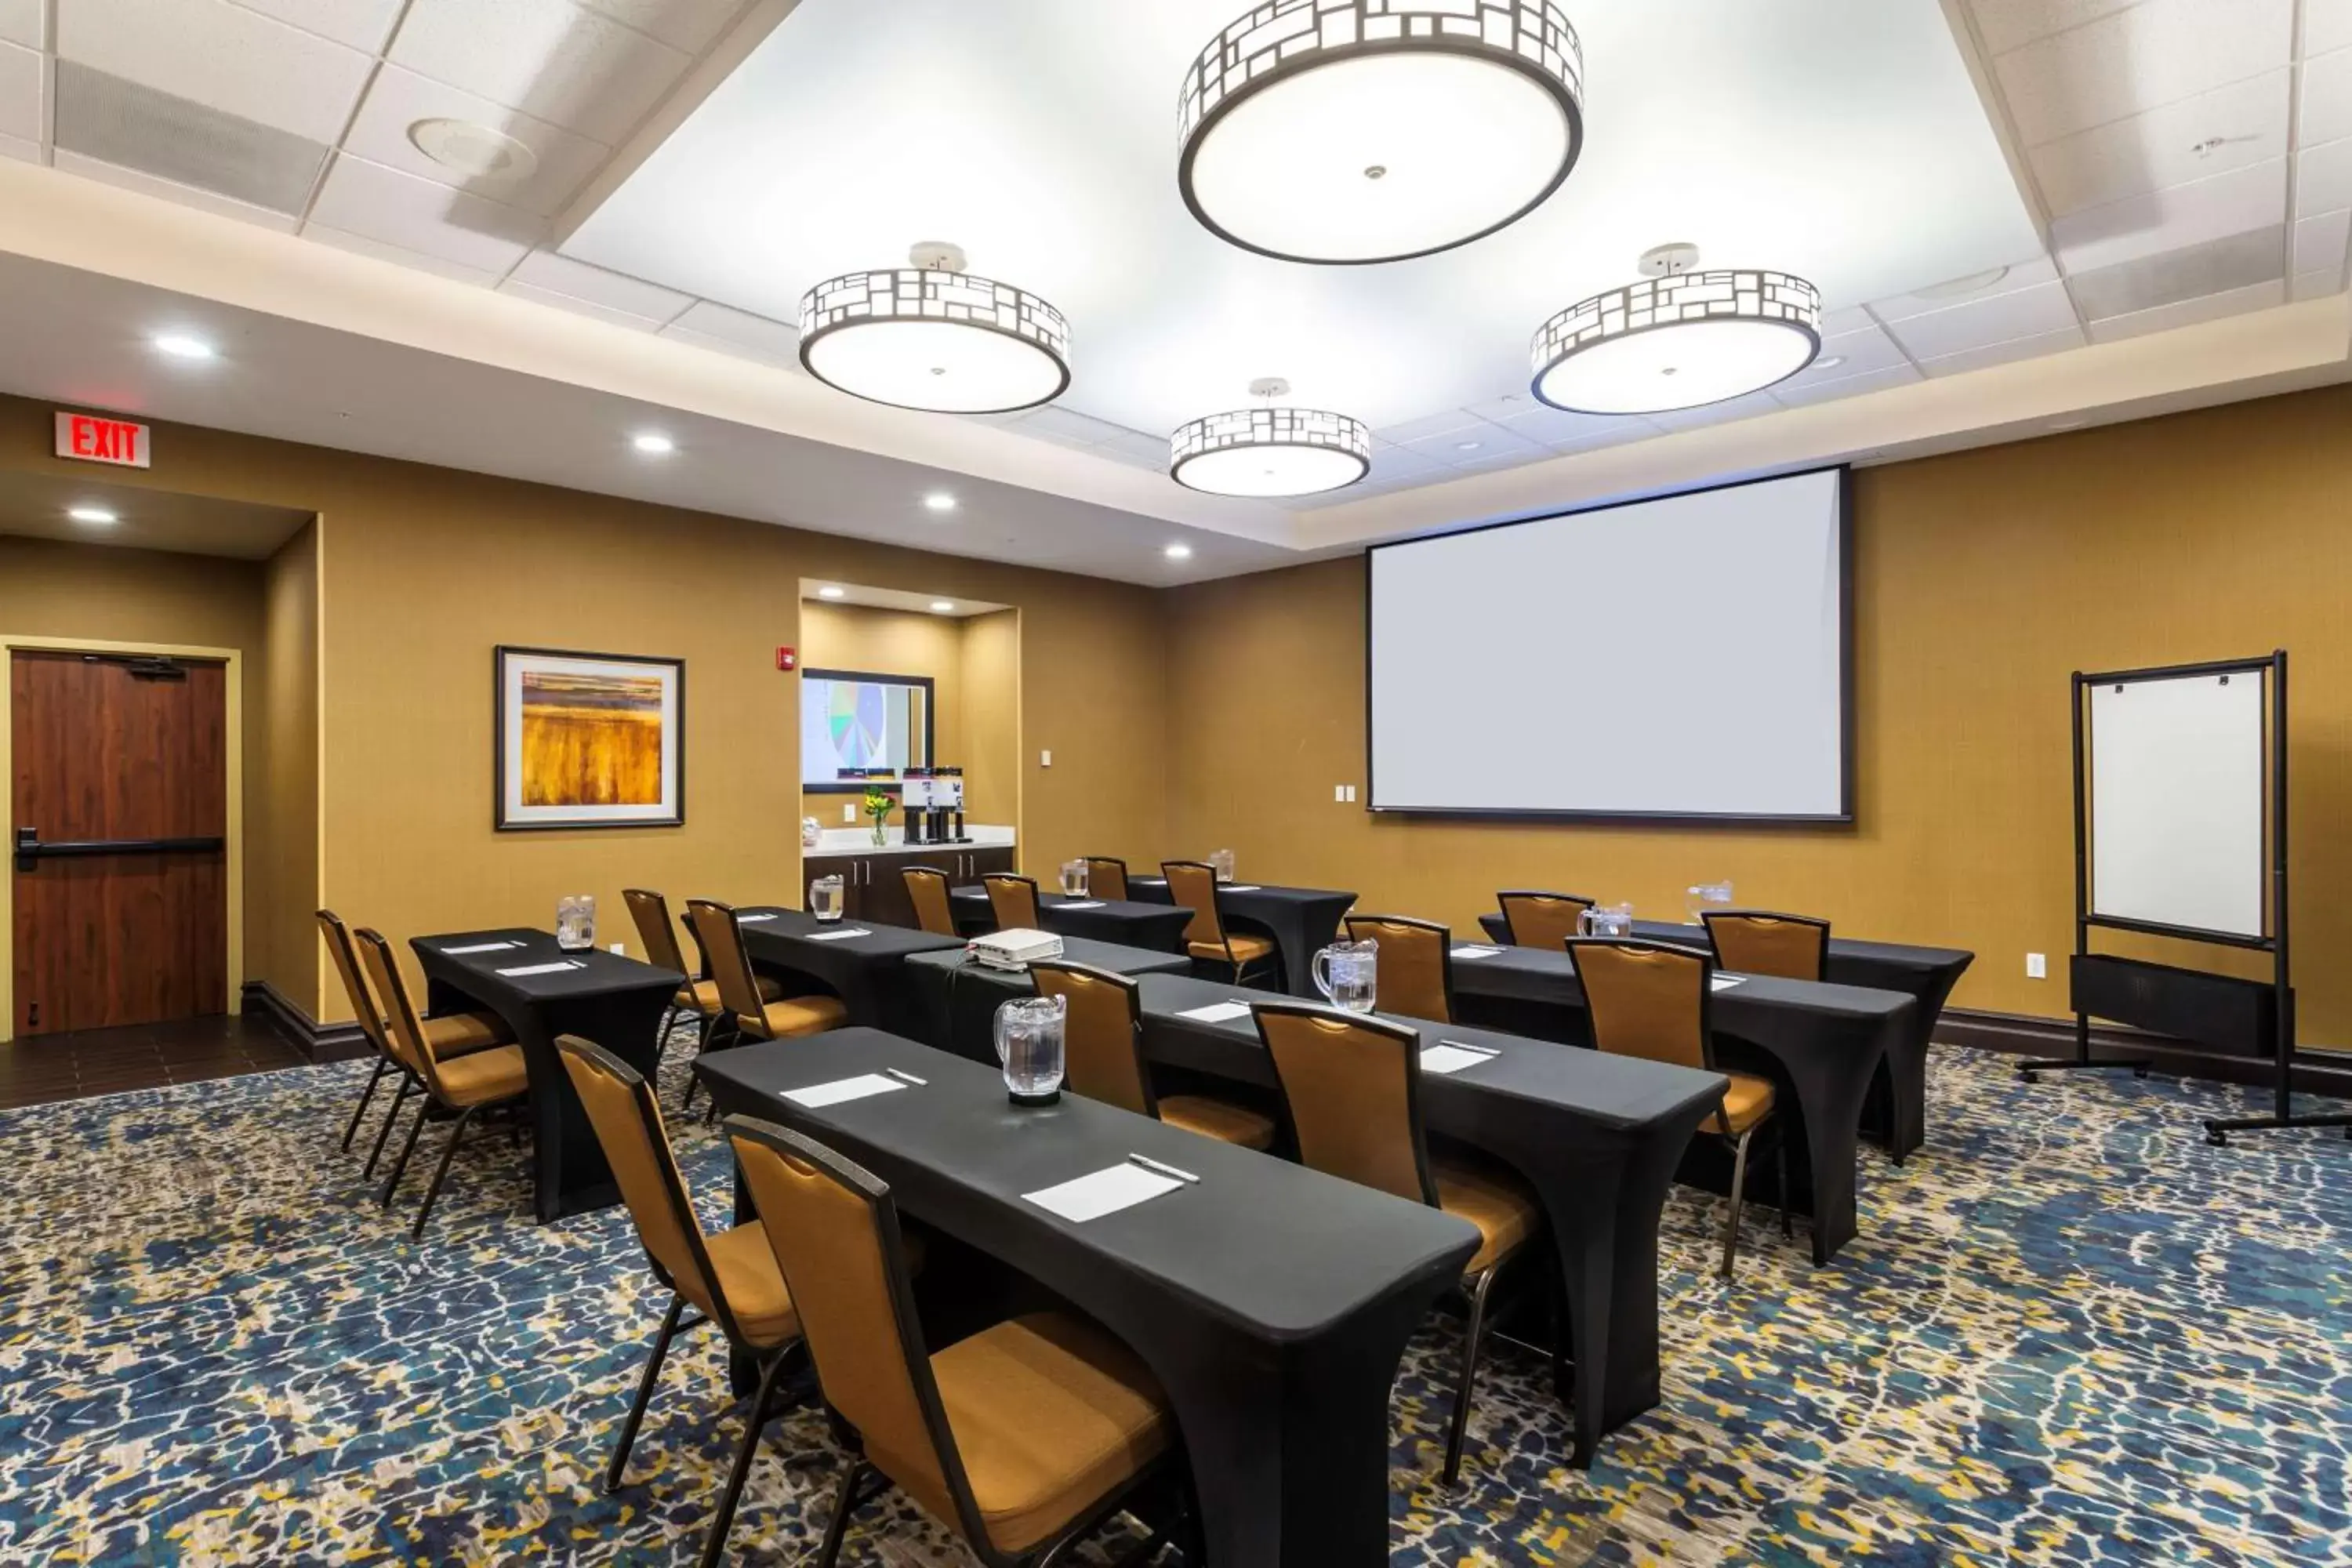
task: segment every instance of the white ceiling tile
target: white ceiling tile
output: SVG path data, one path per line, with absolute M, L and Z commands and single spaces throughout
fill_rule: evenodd
M 2287 150 L 2292 75 L 2283 68 L 2042 145 L 2028 154 L 2035 180 L 2053 216 L 2065 215 L 2284 156 Z M 2200 153 L 2197 149 L 2218 137 L 2221 143 Z
M 2318 57 L 2303 66 L 2299 106 L 2300 121 L 2298 131 L 2300 144 L 2309 146 L 2352 135 L 2352 47 Z
M 2292 279 L 2291 298 L 2296 301 L 2326 297 L 2343 291 L 2345 287 L 2344 276 L 2340 269 L 2298 273 Z
M 792 325 L 707 301 L 698 301 L 665 329 L 663 335 L 680 338 L 740 356 L 797 367 L 797 330 Z
M 1141 432 L 1124 432 L 1091 448 L 1097 454 L 1136 466 L 1165 471 L 1171 457 L 1170 440 Z
M 1874 326 L 1867 329 L 1823 338 L 1820 353 L 1813 363 L 1783 384 L 1791 387 L 1851 377 L 1907 363 L 1901 347 L 1885 331 Z
M 1579 439 L 1551 443 L 1550 449 L 1557 454 L 1565 455 L 1594 450 L 1654 437 L 1664 433 L 1662 428 L 1646 419 L 1632 416 L 1618 416 L 1610 421 L 1607 428 L 1596 430 Z
M 2305 58 L 2313 57 L 2352 45 L 2352 0 L 2304 0 L 2304 36 L 2301 47 Z
M 1781 412 L 1783 407 L 1767 390 L 1691 409 L 1647 415 L 1643 416 L 1648 422 L 1670 433 Z
M 45 58 L 37 50 L 0 43 L 0 134 L 37 143 L 44 139 Z
M 647 113 L 689 64 L 689 57 L 601 16 L 581 11 L 563 0 L 413 0 L 387 56 L 394 62 L 607 144 L 619 142 Z
M 1396 444 L 1408 451 L 1449 467 L 1477 467 L 1488 465 L 1499 453 L 1538 454 L 1544 449 L 1539 442 L 1500 425 L 1482 421 L 1476 426 Z
M 1971 7 L 1987 52 L 1998 55 L 2137 4 L 2139 0 L 1974 0 Z
M 1061 406 L 1048 405 L 1031 412 L 1015 426 L 1023 432 L 1067 445 L 1091 447 L 1104 443 L 1126 432 L 1124 426 L 1089 416 Z
M 736 14 L 743 8 L 744 0 L 578 0 L 591 10 L 602 13 L 689 54 L 698 54 L 712 43 Z
M 2060 217 L 2052 224 L 2052 239 L 2061 263 L 2069 274 L 2077 274 L 2283 223 L 2286 205 L 2286 162 L 2282 159 Z M 2352 205 L 2349 199 L 2327 205 Z
M 1852 376 L 1801 384 L 1791 382 L 1773 389 L 1772 396 L 1783 406 L 1796 407 L 1872 393 L 1890 387 L 1910 384 L 1922 379 L 1918 372 L 1906 363 Z
M 2088 341 L 2080 327 L 2073 327 L 1921 362 L 1921 368 L 1931 376 L 1947 376 L 2081 347 Z
M 0 155 L 37 163 L 45 161 L 43 151 L 39 143 L 10 136 L 0 136 Z
M 1522 391 L 1467 405 L 1464 412 L 1490 422 L 1503 423 L 1550 407 L 1528 391 Z
M 46 0 L 0 0 L 0 39 L 37 49 L 46 47 L 45 25 L 47 7 Z
M 2339 210 L 2303 219 L 2294 226 L 2290 270 L 2299 273 L 2315 270 L 2342 271 L 2345 263 L 2348 238 L 2352 238 L 2352 210 Z
M 1462 475 L 1521 467 L 1532 462 L 1547 460 L 1556 455 L 1539 445 L 1481 453 L 1450 466 L 1445 471 L 1450 475 Z
M 1866 308 L 1856 306 L 1825 312 L 1820 329 L 1824 337 L 1840 336 L 1873 328 L 1877 324 Z
M 145 87 L 320 142 L 334 143 L 349 120 L 373 64 L 369 56 L 220 0 L 73 0 L 58 8 L 58 49 L 60 57 Z
M 1402 446 L 1408 446 L 1418 440 L 1462 430 L 1475 430 L 1490 422 L 1464 409 L 1455 408 L 1374 430 L 1373 434 L 1380 439 Z
M 53 165 L 62 172 L 289 234 L 298 226 L 299 219 L 289 215 L 240 202 L 226 196 L 116 165 L 59 148 L 53 151 Z
M 1547 447 L 1584 444 L 1623 423 L 1623 416 L 1568 412 L 1529 400 L 1534 405 L 1497 423 L 1516 434 Z
M 457 281 L 486 287 L 495 286 L 499 278 L 496 272 L 470 267 L 343 231 L 314 221 L 304 226 L 301 237 L 339 249 L 429 272 Z
M 2284 279 L 2095 322 L 2089 330 L 2094 342 L 2105 343 L 2276 306 L 2284 300 L 2287 285 Z
M 545 224 L 532 216 L 342 153 L 335 157 L 312 207 L 311 218 L 331 227 L 501 275 L 512 268 L 541 237 Z
M 1371 456 L 1371 476 L 1374 480 L 1385 483 L 1393 480 L 1434 476 L 1449 471 L 1449 466 L 1404 447 L 1390 446 L 1376 447 Z
M 400 11 L 404 0 L 236 0 L 237 4 L 370 54 L 380 51 Z
M 2001 55 L 1993 67 L 2021 139 L 2030 147 L 2284 66 L 2291 54 L 2292 0 L 2150 0 Z
M 554 215 L 610 154 L 607 147 L 481 98 L 387 64 L 379 70 L 343 142 L 344 149 L 370 161 L 542 216 Z M 469 176 L 432 161 L 416 147 L 408 132 L 420 121 L 436 119 L 463 121 L 493 129 L 523 143 L 536 157 L 536 165 L 521 178 Z
M 510 279 L 534 289 L 559 294 L 659 326 L 675 319 L 694 303 L 690 297 L 641 280 L 586 264 L 548 250 L 538 250 L 526 257 L 510 275 Z
M 2352 205 L 2352 137 L 2303 151 L 2295 160 L 2297 205 L 2302 211 L 2316 213 Z
M 1955 306 L 2045 285 L 2059 279 L 2056 264 L 2048 257 L 2039 255 L 2000 269 L 1999 277 L 1965 291 L 1957 291 L 1957 285 L 1973 279 L 1956 279 L 1897 298 L 1873 302 L 1869 312 L 1880 321 L 1889 323 Z
M 1914 359 L 1935 358 L 2074 326 L 2074 312 L 2063 284 L 2053 282 L 2019 291 L 1974 300 L 1892 324 L 1889 329 Z

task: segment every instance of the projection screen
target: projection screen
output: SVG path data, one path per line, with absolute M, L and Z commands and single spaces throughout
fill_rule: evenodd
M 1844 469 L 1839 468 L 1375 547 L 1368 563 L 1369 804 L 1374 811 L 1579 816 L 1660 819 L 1851 821 L 1851 639 Z

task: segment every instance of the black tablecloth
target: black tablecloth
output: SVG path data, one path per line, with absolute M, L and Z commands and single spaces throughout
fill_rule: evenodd
M 961 953 L 931 952 L 910 955 L 904 967 L 925 1026 L 920 1036 L 933 1045 L 977 1061 L 994 1064 L 993 1019 L 1003 1002 L 1036 994 L 1028 973 L 992 969 L 964 958 Z M 1064 959 L 1129 975 L 1188 973 L 1192 961 L 1181 954 L 1128 947 L 1075 937 L 1064 937 Z
M 1183 932 L 1191 918 L 1189 912 L 1164 902 L 1073 900 L 1040 891 L 1039 912 L 1043 929 L 1069 937 L 1079 937 L 1132 947 L 1176 952 L 1184 952 Z M 997 930 L 993 910 L 984 888 L 966 887 L 951 890 L 951 906 L 960 927 L 977 932 Z
M 616 1204 L 621 1196 L 596 1138 L 552 1042 L 562 1033 L 584 1037 L 651 1077 L 662 1048 L 656 1027 L 687 976 L 600 950 L 566 955 L 551 933 L 521 928 L 418 937 L 411 943 L 428 982 L 428 1009 L 433 1013 L 488 1010 L 503 1019 L 521 1045 L 528 1068 L 536 1169 L 535 1208 L 541 1222 Z M 557 962 L 572 958 L 579 966 L 558 973 L 523 976 L 500 975 L 497 971 Z M 502 941 L 520 944 L 489 952 L 453 954 L 444 950 Z
M 705 1058 L 697 1067 L 720 1108 L 774 1120 L 819 1140 L 887 1181 L 905 1213 L 1027 1274 L 1105 1324 L 1140 1354 L 1168 1394 L 1190 1458 L 1210 1561 L 1223 1565 L 1384 1565 L 1389 1558 L 1389 1394 L 1408 1337 L 1476 1249 L 1475 1229 L 1434 1210 L 1068 1094 L 1055 1107 L 1024 1110 L 1008 1103 L 1000 1073 L 875 1030 L 852 1027 L 781 1045 L 757 1045 Z M 1199 1175 L 1200 1183 L 1084 1224 L 1065 1221 L 1021 1196 L 1125 1161 L 1135 1152 Z M 810 1110 L 782 1098 L 784 1091 L 895 1067 L 926 1080 L 921 1086 Z
M 1483 1151 L 1517 1170 L 1541 1199 L 1561 1263 L 1574 1365 L 1573 1385 L 1556 1390 L 1574 1418 L 1573 1465 L 1589 1467 L 1600 1435 L 1651 1409 L 1658 1401 L 1657 1237 L 1663 1205 L 1678 1163 L 1699 1122 L 1716 1109 L 1726 1085 L 1721 1076 L 1461 1026 L 1396 1019 L 1421 1031 L 1424 1045 L 1452 1039 L 1496 1050 L 1495 1058 L 1454 1074 L 1423 1074 L 1420 1102 L 1427 1129 Z M 1250 994 L 1223 984 L 1168 974 L 1140 979 L 1146 1054 L 1158 1063 L 1271 1087 L 1276 1078 L 1252 1019 L 1204 1022 L 1180 1015 L 1224 1000 L 1247 1001 Z
M 1973 961 L 1972 952 L 1838 937 L 1833 934 L 1828 945 L 1823 977 L 1828 983 L 1906 993 L 1917 1004 L 1902 1037 L 1891 1041 L 1866 1104 L 1864 1126 L 1899 1162 L 1924 1142 L 1927 1061 L 1934 1029 L 1957 983 Z M 1635 935 L 1706 949 L 1705 928 L 1694 924 L 1636 921 Z M 1507 923 L 1498 912 L 1481 916 L 1481 925 L 1493 942 L 1509 942 Z
M 1916 1004 L 1901 993 L 1762 976 L 1739 976 L 1738 984 L 1712 994 L 1712 1026 L 1718 1064 L 1771 1078 L 1780 1089 L 1778 1116 L 1789 1118 L 1790 1200 L 1798 1211 L 1812 1214 L 1813 1259 L 1823 1264 L 1855 1233 L 1857 1141 L 1864 1097 L 1885 1051 L 1907 1037 Z M 1485 959 L 1455 958 L 1451 967 L 1456 1012 L 1465 1018 L 1580 1046 L 1591 1043 L 1580 986 L 1567 952 L 1510 946 Z
M 1309 966 L 1316 952 L 1335 940 L 1339 921 L 1356 901 L 1357 894 L 1348 891 L 1244 883 L 1238 887 L 1220 886 L 1218 892 L 1219 917 L 1231 930 L 1268 936 L 1275 942 L 1281 959 L 1284 988 L 1292 994 L 1318 998 Z M 1139 900 L 1173 902 L 1164 878 L 1129 877 L 1129 893 Z
M 822 984 L 842 998 L 854 1023 L 913 1034 L 923 1028 L 921 1004 L 905 975 L 903 961 L 914 953 L 962 951 L 962 941 L 907 928 L 857 921 L 822 922 L 802 911 L 770 905 L 738 910 L 746 952 L 761 969 L 788 971 Z M 814 940 L 829 931 L 861 931 L 866 935 Z

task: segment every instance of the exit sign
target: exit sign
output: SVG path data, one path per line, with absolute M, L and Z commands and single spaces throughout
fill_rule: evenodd
M 58 412 L 55 414 L 56 456 L 79 460 L 145 468 L 151 467 L 151 431 L 144 424 L 90 415 Z

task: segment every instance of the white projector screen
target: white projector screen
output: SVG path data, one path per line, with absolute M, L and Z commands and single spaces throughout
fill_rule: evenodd
M 2230 673 L 2106 682 L 2092 686 L 2086 748 L 2089 771 L 2091 912 L 2098 916 L 2250 937 L 2265 936 L 2265 681 L 2259 668 Z
M 1850 820 L 1849 608 L 1843 468 L 1376 547 L 1369 558 L 1369 797 L 1372 810 L 1444 813 L 1554 814 L 1615 817 Z

